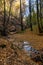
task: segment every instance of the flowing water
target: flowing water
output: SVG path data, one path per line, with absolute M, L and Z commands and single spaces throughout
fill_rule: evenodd
M 25 42 L 23 44 L 23 49 L 29 54 L 31 54 L 31 52 L 38 54 L 39 54 L 39 51 L 33 48 L 30 44 L 31 43 Z
M 30 58 L 35 60 L 37 62 L 41 62 L 39 61 L 43 62 L 43 52 L 42 54 L 43 50 L 41 53 L 39 50 L 37 50 L 31 46 L 29 42 L 25 41 L 21 43 L 19 44 L 21 45 L 18 45 L 21 49 L 25 51 L 28 56 L 30 56 Z M 13 44 L 14 44 L 14 43 L 13 42 Z

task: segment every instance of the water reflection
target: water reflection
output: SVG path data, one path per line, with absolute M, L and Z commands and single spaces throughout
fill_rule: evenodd
M 23 42 L 23 49 L 31 56 L 33 54 L 40 54 L 40 52 L 32 47 L 30 44 L 30 42 L 29 44 L 26 40 L 26 42 Z

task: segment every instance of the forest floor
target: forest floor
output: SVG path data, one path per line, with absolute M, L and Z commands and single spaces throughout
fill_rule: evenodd
M 27 41 L 31 44 L 29 45 L 32 45 L 34 48 L 39 49 L 43 48 L 43 34 L 37 34 L 31 31 L 30 32 L 28 28 L 26 31 L 19 33 L 11 35 L 10 36 L 11 39 L 8 40 L 12 41 L 17 41 L 18 42 L 23 41 Z M 37 32 L 37 31 L 36 30 L 36 32 Z M 12 39 L 13 39 L 14 40 L 12 40 Z
M 12 43 L 16 44 L 16 45 L 20 44 L 18 43 L 21 42 L 25 41 L 29 42 L 32 47 L 38 50 L 42 49 L 43 47 L 43 36 L 40 36 L 36 34 L 35 33 L 28 30 L 24 31 L 23 33 L 21 32 L 22 33 L 17 33 L 8 35 L 8 37 L 0 37 L 0 45 L 4 44 L 5 45 L 7 46 L 5 48 L 1 48 L 0 46 L 0 65 L 41 65 L 41 62 L 35 63 L 37 62 L 35 62 L 27 55 L 25 51 L 20 49 L 19 46 L 16 46 L 14 45 L 13 47 Z M 42 63 L 42 65 L 43 65 L 43 64 Z

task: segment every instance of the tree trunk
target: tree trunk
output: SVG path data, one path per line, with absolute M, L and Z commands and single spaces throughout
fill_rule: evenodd
M 10 19 L 10 14 L 12 5 L 12 1 L 10 4 L 9 14 L 7 22 L 7 25 Z
M 6 19 L 6 15 L 5 4 L 5 0 L 4 1 L 4 19 L 3 26 L 3 30 L 1 34 L 4 36 L 6 36 L 7 35 L 6 30 L 6 23 L 5 25 Z
M 10 4 L 9 14 L 8 18 L 6 22 L 6 30 L 7 28 L 8 29 L 9 19 L 10 21 L 10 16 L 12 4 L 12 1 Z M 8 30 L 7 30 L 7 34 L 8 34 Z
M 31 0 L 29 0 L 29 6 L 30 18 L 30 26 L 32 32 L 33 30 L 32 26 L 31 15 Z
M 41 29 L 39 21 L 39 13 L 38 4 L 38 0 L 36 0 L 37 4 L 37 21 L 38 25 L 39 33 L 41 33 Z
M 21 4 L 21 0 L 20 1 L 20 15 L 21 27 L 21 31 L 25 30 L 23 28 L 23 21 L 22 10 Z
M 41 29 L 43 27 L 42 24 L 42 17 L 41 8 L 42 10 L 41 5 L 41 0 L 40 1 L 40 17 Z

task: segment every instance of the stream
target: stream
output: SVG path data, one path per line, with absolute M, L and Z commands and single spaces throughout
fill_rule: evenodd
M 23 49 L 30 55 L 32 54 L 30 53 L 40 54 L 40 52 L 32 47 L 30 44 L 31 43 L 25 42 L 23 44 Z
M 31 46 L 29 42 L 25 41 L 23 42 L 22 42 L 18 45 L 17 46 L 19 47 L 26 52 L 26 53 L 30 58 L 36 62 L 42 62 L 43 64 L 43 50 L 39 51 L 40 50 L 37 50 Z M 13 44 L 14 44 L 14 43 L 13 42 Z
M 31 59 L 32 59 L 37 62 L 40 62 L 38 61 L 43 62 L 43 52 L 42 54 L 43 51 L 41 51 L 37 50 L 31 46 L 29 42 L 26 41 L 25 43 L 24 41 L 22 47 L 25 52 L 26 50 L 27 55 L 29 55 Z

